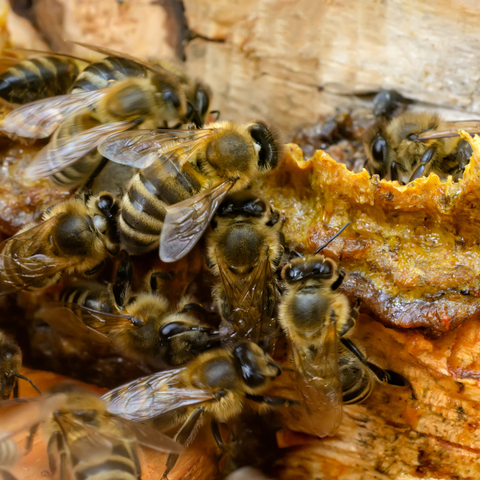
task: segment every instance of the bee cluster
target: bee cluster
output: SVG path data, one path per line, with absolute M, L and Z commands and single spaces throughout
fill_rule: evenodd
M 183 445 L 190 444 L 204 418 L 210 421 L 213 435 L 223 452 L 227 448 L 219 425 L 240 418 L 244 410 L 296 409 L 308 418 L 312 434 L 322 437 L 331 434 L 339 427 L 342 404 L 365 401 L 378 381 L 401 387 L 409 385 L 399 374 L 373 365 L 348 337 L 359 312 L 339 290 L 345 275 L 335 262 L 320 253 L 348 224 L 308 258 L 286 247 L 282 228 L 286 218 L 247 188 L 256 177 L 281 166 L 284 148 L 275 130 L 260 121 L 241 125 L 226 121 L 207 122 L 211 95 L 208 87 L 186 75 L 180 67 L 163 62 L 150 63 L 103 48 L 89 46 L 107 56 L 101 61 L 90 64 L 75 58 L 52 55 L 24 61 L 1 75 L 0 97 L 20 105 L 5 117 L 0 130 L 10 138 L 51 139 L 33 160 L 24 174 L 30 178 L 50 177 L 59 188 L 78 189 L 75 197 L 48 208 L 39 222 L 28 225 L 0 245 L 0 294 L 61 286 L 57 301 L 44 306 L 42 319 L 63 334 L 115 348 L 128 358 L 148 364 L 155 372 L 113 389 L 101 398 L 64 384 L 23 408 L 31 410 L 21 423 L 16 417 L 0 425 L 0 474 L 11 480 L 18 453 L 10 438 L 20 430 L 30 430 L 29 444 L 39 427 L 49 433 L 48 452 L 51 473 L 71 471 L 74 478 L 91 478 L 101 472 L 104 478 L 141 478 L 137 444 L 169 452 L 164 477 L 173 469 Z M 460 175 L 468 154 L 459 140 L 443 140 L 457 128 L 432 116 L 396 112 L 397 98 L 384 94 L 375 100 L 377 121 L 365 139 L 369 172 L 406 182 L 432 171 Z M 190 285 L 182 289 L 177 303 L 166 293 L 176 279 L 169 267 L 203 244 L 206 269 L 214 286 L 208 284 L 211 309 L 200 303 Z M 13 340 L 0 332 L 0 398 L 17 397 L 21 352 Z M 268 395 L 278 376 L 292 366 L 277 359 L 281 337 L 287 337 L 296 385 L 289 398 Z M 135 272 L 145 255 L 158 249 L 161 267 L 149 269 L 141 288 L 133 288 Z M 102 189 L 95 182 L 108 169 L 111 179 L 126 179 Z M 173 430 L 173 440 L 158 432 Z M 108 266 L 115 265 L 115 273 L 108 277 Z

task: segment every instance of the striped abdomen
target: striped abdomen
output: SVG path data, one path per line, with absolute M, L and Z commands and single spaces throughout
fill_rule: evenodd
M 339 347 L 339 371 L 342 388 L 343 404 L 353 404 L 362 402 L 372 393 L 374 378 L 370 371 L 352 353 L 340 344 Z
M 3 480 L 16 480 L 16 477 L 8 470 L 16 464 L 20 457 L 20 453 L 16 443 L 10 439 L 6 439 L 0 443 L 0 477 Z
M 58 185 L 70 188 L 85 183 L 102 164 L 103 157 L 94 146 L 92 151 L 71 165 L 53 174 L 51 178 Z M 69 118 L 63 122 L 53 135 L 50 142 L 51 147 L 48 151 L 48 160 L 53 168 L 58 165 L 58 161 L 62 162 L 62 158 L 55 153 L 55 149 L 61 141 L 75 136 L 89 129 L 99 125 L 99 122 L 95 121 L 89 113 L 75 116 Z
M 109 82 L 122 80 L 128 77 L 147 77 L 147 69 L 141 65 L 133 61 L 119 57 L 107 57 L 100 61 L 89 65 L 77 78 L 71 89 L 71 93 L 75 93 L 98 90 L 109 86 Z
M 81 66 L 83 62 L 68 57 L 54 56 L 45 56 L 22 61 L 18 64 L 7 69 L 4 73 L 0 75 L 0 97 L 12 103 L 24 104 L 49 97 L 67 93 L 81 70 Z
M 112 307 L 107 289 L 99 285 L 94 288 L 82 287 L 83 286 L 69 288 L 62 292 L 60 300 L 61 302 L 73 304 L 89 308 L 101 312 L 108 313 L 112 313 Z
M 122 199 L 119 219 L 118 223 L 121 242 L 124 249 L 129 253 L 135 255 L 143 254 L 157 247 L 166 212 L 166 207 L 187 199 L 200 192 L 206 185 L 207 181 L 195 165 L 188 163 L 180 169 L 168 166 L 171 164 L 161 164 L 157 162 L 150 167 L 136 174 L 133 178 L 126 193 Z

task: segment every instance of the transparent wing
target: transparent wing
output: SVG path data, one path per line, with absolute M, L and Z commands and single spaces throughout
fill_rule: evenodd
M 45 411 L 38 399 L 32 399 L 27 398 L 23 399 L 15 399 L 0 401 L 0 442 L 17 434 L 28 430 L 33 426 L 37 424 L 45 418 Z
M 7 58 L 12 58 L 13 60 L 17 60 L 17 63 L 27 58 L 31 58 L 40 56 L 44 56 L 64 58 L 69 58 L 83 62 L 87 64 L 91 62 L 83 58 L 75 56 L 69 54 L 59 53 L 50 52 L 36 49 L 32 49 L 20 47 L 13 48 L 9 48 L 3 49 L 3 53 L 12 54 L 16 55 L 19 54 L 24 58 L 20 58 L 4 57 Z
M 100 330 L 88 325 L 88 322 L 85 322 L 81 315 L 79 317 L 78 312 L 82 312 L 81 307 L 75 305 L 52 302 L 40 310 L 39 315 L 45 323 L 49 324 L 53 328 L 60 333 L 67 336 L 74 337 L 89 342 L 93 342 L 97 344 L 112 344 L 112 339 Z M 90 314 L 85 312 L 85 317 Z M 71 309 L 75 307 L 75 312 Z
M 135 125 L 135 122 L 117 122 L 110 124 L 102 124 L 80 133 L 76 136 L 66 137 L 59 139 L 55 142 L 51 142 L 38 152 L 32 161 L 25 170 L 24 177 L 35 179 L 47 177 L 66 168 L 79 160 L 95 148 L 110 135 L 130 129 Z
M 139 444 L 163 452 L 183 453 L 184 448 L 183 446 L 171 438 L 163 434 L 157 430 L 144 424 L 138 423 L 119 417 L 119 421 L 120 419 L 132 433 L 135 437 Z
M 187 255 L 199 240 L 205 231 L 214 214 L 225 197 L 234 184 L 233 180 L 226 180 L 188 199 L 170 206 L 166 210 L 166 214 L 160 238 L 160 247 L 159 251 L 161 260 L 168 263 L 176 261 Z
M 61 271 L 74 265 L 70 259 L 63 257 L 54 257 L 46 253 L 44 243 L 47 241 L 51 231 L 59 220 L 58 215 L 39 224 L 8 239 L 0 244 L 0 290 L 2 294 L 8 292 L 10 288 L 17 290 L 21 289 L 41 280 L 52 276 Z
M 137 130 L 113 135 L 103 142 L 98 148 L 99 152 L 105 157 L 114 162 L 139 168 L 146 168 L 156 161 L 168 162 L 174 157 L 180 166 L 186 163 L 204 144 L 216 130 L 212 129 L 203 129 L 199 130 Z
M 266 318 L 265 314 L 266 296 L 268 293 L 268 285 L 272 279 L 272 274 L 267 247 L 266 249 L 267 253 L 261 258 L 258 264 L 250 274 L 240 279 L 230 271 L 227 264 L 223 260 L 223 256 L 219 254 L 217 256 L 220 273 L 226 296 L 231 307 L 232 317 L 229 321 L 236 334 L 240 337 L 259 344 L 261 339 L 261 335 L 264 330 L 263 322 L 272 320 Z
M 82 42 L 71 41 L 68 43 L 72 43 L 94 51 L 98 52 L 107 56 L 123 58 L 134 62 L 154 72 L 157 72 L 163 74 L 167 73 L 170 74 L 170 72 L 159 65 L 155 65 L 126 53 L 119 52 L 115 50 Z
M 101 97 L 105 95 L 107 89 L 101 89 L 99 90 L 58 96 L 40 100 L 22 106 L 17 108 L 8 114 L 3 121 L 2 130 L 6 132 L 20 137 L 33 138 L 44 138 L 50 136 L 61 123 L 69 116 L 77 113 L 89 106 L 97 102 Z
M 296 385 L 301 397 L 301 408 L 309 419 L 312 430 L 319 437 L 330 435 L 337 429 L 341 421 L 342 405 L 342 391 L 338 366 L 338 350 L 336 328 L 334 323 L 327 330 L 321 342 L 317 342 L 317 350 L 298 348 L 294 343 L 290 342 L 296 369 Z
M 209 401 L 215 398 L 212 393 L 198 389 L 188 389 L 175 387 L 178 383 L 182 370 L 181 368 L 158 373 L 132 381 L 105 394 L 102 399 L 107 402 L 109 412 L 134 421 L 144 421 L 172 411 L 181 408 Z
M 480 121 L 470 120 L 472 121 L 457 121 L 447 122 L 443 124 L 442 129 L 430 130 L 415 136 L 415 140 L 419 141 L 432 139 L 454 137 L 459 136 L 459 131 L 464 130 L 471 135 L 480 133 Z

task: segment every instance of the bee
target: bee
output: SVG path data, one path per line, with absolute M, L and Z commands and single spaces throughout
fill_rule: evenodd
M 121 201 L 119 231 L 123 248 L 131 254 L 140 255 L 160 246 L 160 258 L 165 262 L 173 262 L 185 256 L 200 239 L 218 207 L 228 193 L 245 189 L 256 176 L 277 167 L 283 155 L 283 147 L 276 132 L 261 122 L 239 125 L 226 121 L 211 123 L 203 129 L 138 131 L 124 132 L 110 137 L 99 146 L 99 151 L 112 161 L 143 169 L 133 177 Z
M 257 403 L 262 408 L 290 406 L 290 400 L 278 397 L 268 397 L 263 395 L 271 383 L 281 372 L 280 367 L 258 346 L 249 342 L 239 342 L 234 349 L 214 349 L 203 353 L 183 368 L 157 373 L 134 381 L 109 392 L 102 397 L 106 402 L 108 411 L 128 419 L 142 422 L 155 418 L 155 426 L 161 430 L 182 424 L 174 438 L 182 444 L 188 444 L 192 439 L 204 415 L 209 415 L 212 420 L 212 432 L 219 445 L 224 446 L 218 427 L 218 422 L 225 422 L 240 415 L 246 404 Z M 164 479 L 176 462 L 178 455 L 172 453 L 168 459 Z
M 320 437 L 332 434 L 340 424 L 342 403 L 358 403 L 366 399 L 372 391 L 375 379 L 402 387 L 407 383 L 400 375 L 381 368 L 369 362 L 352 342 L 344 336 L 354 325 L 359 312 L 350 308 L 347 297 L 338 291 L 345 276 L 333 260 L 317 254 L 339 235 L 350 224 L 346 225 L 324 245 L 319 248 L 310 259 L 297 258 L 283 268 L 282 275 L 286 288 L 279 310 L 279 321 L 289 338 L 297 375 L 297 387 L 302 399 L 302 409 L 308 415 L 313 433 Z
M 211 224 L 211 229 L 206 237 L 206 264 L 219 280 L 213 290 L 213 297 L 218 304 L 224 325 L 230 331 L 223 336 L 230 341 L 236 338 L 246 339 L 258 344 L 262 341 L 266 341 L 266 347 L 277 333 L 277 304 L 279 300 L 279 292 L 275 276 L 275 272 L 282 258 L 284 250 L 284 237 L 282 232 L 283 220 L 280 216 L 267 202 L 247 190 L 228 195 L 220 206 Z
M 443 121 L 435 112 L 406 112 L 395 117 L 389 121 L 381 120 L 366 132 L 363 140 L 368 159 L 367 168 L 371 174 L 378 174 L 380 177 L 406 184 L 422 176 L 427 176 L 431 173 L 437 174 L 441 180 L 445 180 L 451 175 L 455 181 L 462 177 L 465 167 L 469 162 L 472 152 L 470 145 L 466 140 L 459 138 L 458 130 L 463 129 L 476 134 L 479 130 L 480 124 L 476 121 L 454 122 Z
M 0 97 L 9 102 L 16 104 L 26 104 L 38 100 L 67 93 L 75 80 L 88 63 L 81 59 L 65 55 L 61 55 L 51 54 L 23 60 L 5 70 L 0 76 Z
M 89 338 L 100 343 L 111 343 L 119 351 L 131 358 L 144 361 L 157 368 L 180 365 L 192 360 L 202 352 L 217 344 L 220 336 L 213 327 L 203 324 L 193 315 L 191 311 L 203 311 L 201 306 L 195 303 L 192 297 L 185 295 L 173 310 L 167 297 L 158 293 L 166 281 L 171 280 L 171 275 L 163 272 L 150 272 L 147 283 L 147 291 L 135 294 L 130 293 L 131 265 L 128 260 L 120 264 L 114 284 L 109 289 L 99 285 L 95 287 L 86 285 L 66 289 L 62 294 L 60 307 L 47 308 L 43 315 L 44 321 L 60 331 L 70 336 Z
M 37 391 L 39 393 L 41 393 L 37 386 L 29 379 L 19 373 L 22 365 L 22 353 L 14 339 L 0 330 L 0 400 L 7 400 L 13 395 L 14 399 L 18 397 L 18 379 L 22 379 L 29 382 Z
M 6 293 L 17 290 L 42 288 L 55 284 L 60 278 L 63 271 L 79 273 L 88 276 L 94 275 L 103 267 L 106 258 L 117 253 L 119 249 L 118 239 L 116 235 L 116 215 L 119 207 L 110 193 L 103 193 L 97 196 L 81 195 L 48 208 L 45 212 L 40 223 L 28 225 L 18 233 L 0 244 L 0 293 Z
M 141 468 L 139 444 L 164 452 L 181 452 L 183 449 L 177 442 L 149 427 L 131 422 L 107 412 L 105 403 L 99 397 L 76 385 L 67 383 L 51 388 L 40 401 L 27 403 L 2 420 L 0 427 L 0 442 L 4 442 L 20 431 L 31 430 L 27 442 L 27 452 L 32 448 L 34 438 L 39 428 L 48 440 L 47 451 L 51 477 L 58 471 L 62 479 L 70 478 L 77 480 L 121 478 L 127 480 L 138 480 L 141 476 Z
M 3 480 L 17 480 L 17 477 L 13 475 L 12 469 L 17 463 L 21 457 L 19 449 L 17 445 L 14 441 L 10 439 L 6 439 L 0 443 L 0 478 Z
M 8 114 L 3 123 L 3 130 L 7 135 L 31 138 L 44 138 L 53 135 L 48 145 L 37 154 L 24 174 L 29 178 L 39 178 L 50 176 L 59 185 L 69 188 L 81 184 L 101 165 L 102 157 L 95 151 L 99 143 L 109 135 L 135 127 L 152 128 L 167 126 L 169 121 L 176 120 L 202 122 L 195 104 L 199 99 L 204 102 L 199 107 L 208 109 L 209 97 L 208 89 L 198 84 L 195 93 L 194 104 L 188 100 L 178 77 L 173 73 L 160 66 L 147 63 L 133 57 L 97 47 L 88 46 L 109 56 L 101 61 L 89 65 L 78 77 L 72 86 L 70 94 L 57 96 L 25 105 Z

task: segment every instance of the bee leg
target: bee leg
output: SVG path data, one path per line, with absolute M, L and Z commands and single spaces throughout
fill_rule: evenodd
M 436 155 L 436 147 L 429 147 L 423 155 L 420 161 L 420 165 L 419 166 L 412 175 L 409 180 L 409 183 L 416 179 L 424 175 L 429 164 L 435 159 Z
M 281 397 L 274 397 L 264 396 L 260 395 L 246 394 L 246 398 L 253 401 L 257 403 L 264 404 L 270 407 L 277 408 L 283 407 L 287 407 L 292 405 L 299 406 L 299 402 Z
M 129 259 L 121 261 L 119 265 L 117 271 L 114 284 L 112 286 L 112 290 L 115 302 L 117 306 L 121 309 L 124 307 L 127 300 L 128 295 L 128 291 L 130 286 L 133 274 L 133 268 L 132 263 Z
M 202 416 L 204 412 L 204 406 L 197 409 L 190 415 L 174 438 L 176 441 L 182 445 L 186 444 L 192 435 L 194 431 L 197 424 Z M 176 463 L 179 457 L 179 454 L 170 453 L 167 460 L 166 465 L 166 469 L 162 477 L 162 480 L 168 478 L 168 473 L 172 470 Z
M 216 420 L 212 419 L 211 424 L 211 428 L 212 434 L 218 446 L 223 453 L 225 453 L 228 449 L 227 445 L 224 442 L 220 431 L 218 422 Z
M 18 398 L 19 396 L 19 389 L 18 380 L 16 377 L 14 380 L 13 397 L 14 398 Z
M 91 269 L 85 272 L 84 273 L 85 276 L 91 276 L 99 272 L 104 266 L 106 262 L 104 261 L 102 261 Z
M 340 340 L 344 346 L 350 350 L 370 371 L 372 371 L 379 381 L 390 384 L 390 385 L 403 387 L 404 386 L 410 386 L 409 382 L 401 375 L 395 372 L 388 370 L 383 369 L 367 361 L 365 357 L 360 351 L 353 343 L 351 340 L 342 337 Z
M 57 465 L 55 456 L 56 452 L 60 458 L 60 469 L 59 476 L 60 480 L 67 480 L 66 461 L 66 453 L 64 441 L 63 436 L 60 432 L 55 432 L 50 438 L 47 446 L 47 450 L 50 473 L 50 476 L 54 476 L 57 470 Z
M 39 427 L 39 422 L 31 427 L 28 435 L 26 441 L 25 451 L 25 455 L 29 454 L 32 448 L 34 439 Z

